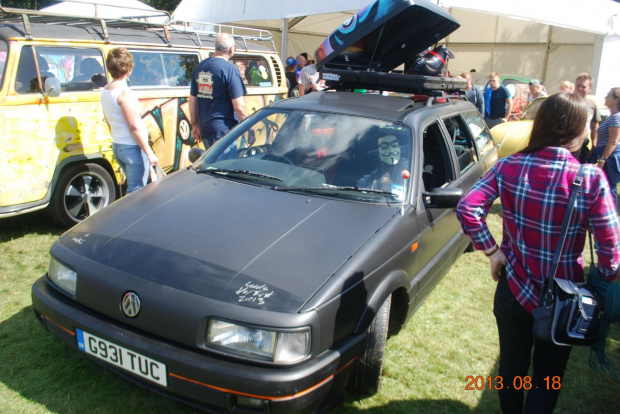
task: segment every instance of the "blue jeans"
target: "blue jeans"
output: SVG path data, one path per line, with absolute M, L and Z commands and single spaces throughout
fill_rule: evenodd
M 502 414 L 512 413 L 517 414 L 551 414 L 559 396 L 560 390 L 553 390 L 554 377 L 559 377 L 561 383 L 572 347 L 568 346 L 559 346 L 549 342 L 535 339 L 532 332 L 534 320 L 533 316 L 522 307 L 511 292 L 504 269 L 501 275 L 497 287 L 494 300 L 494 312 L 498 328 L 500 348 L 498 375 L 503 380 L 503 388 L 498 391 Z M 531 360 L 533 364 L 533 371 L 531 377 L 531 388 L 527 393 L 524 405 L 524 397 L 523 380 L 527 375 Z
M 113 143 L 112 147 L 114 157 L 124 172 L 127 178 L 127 194 L 146 186 L 149 174 L 149 164 L 147 156 L 141 148 L 137 145 L 130 145 Z

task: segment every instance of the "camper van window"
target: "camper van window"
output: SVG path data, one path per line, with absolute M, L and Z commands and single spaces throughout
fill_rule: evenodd
M 4 77 L 4 73 L 6 65 L 6 61 L 8 52 L 8 47 L 6 42 L 1 40 L 0 41 L 0 88 L 2 85 Z
M 134 69 L 129 79 L 131 87 L 138 86 L 155 86 L 178 87 L 185 87 L 189 86 L 192 73 L 199 61 L 199 57 L 197 54 L 141 51 L 131 50 L 134 58 Z
M 248 55 L 239 56 L 235 55 L 231 60 L 239 70 L 245 84 L 251 86 L 268 87 L 272 87 L 273 83 L 270 65 L 263 56 L 246 56 Z
M 107 81 L 102 51 L 92 48 L 85 49 L 61 47 L 35 47 L 35 53 L 32 46 L 24 46 L 21 51 L 17 72 L 15 88 L 18 93 L 40 93 L 34 58 L 36 52 L 37 61 L 43 84 L 44 78 L 53 77 L 59 79 L 61 86 L 61 91 L 91 91 L 106 85 Z

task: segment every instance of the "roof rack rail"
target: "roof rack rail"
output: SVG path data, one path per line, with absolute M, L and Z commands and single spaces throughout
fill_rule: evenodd
M 445 97 L 447 93 L 465 89 L 467 86 L 467 81 L 463 79 L 448 77 L 413 75 L 396 73 L 374 72 L 370 71 L 338 69 L 323 67 L 320 71 L 320 78 L 326 81 L 326 86 L 331 89 L 365 89 L 424 95 L 439 97 Z
M 42 23 L 54 25 L 87 26 L 99 25 L 102 29 L 106 43 L 109 43 L 107 28 L 110 27 L 145 28 L 143 29 L 156 28 L 165 29 L 166 23 L 148 21 L 149 18 L 165 18 L 170 19 L 170 13 L 158 10 L 150 11 L 146 9 L 131 7 L 125 7 L 125 9 L 129 9 L 142 11 L 146 14 L 138 16 L 123 16 L 116 18 L 76 15 L 47 12 L 36 10 L 13 8 L 4 7 L 0 5 L 0 23 L 13 23 L 22 22 L 27 40 L 32 40 L 32 32 L 30 26 L 31 23 Z M 86 4 L 93 4 L 95 7 L 99 5 L 108 7 L 123 7 L 108 4 L 75 0 L 69 0 L 70 2 Z
M 173 20 L 169 12 L 162 10 L 152 10 L 128 6 L 113 5 L 94 1 L 74 0 L 65 0 L 74 3 L 87 4 L 97 6 L 113 7 L 140 11 L 145 14 L 131 16 L 105 17 L 65 14 L 26 9 L 4 7 L 0 3 L 0 23 L 22 23 L 27 40 L 33 40 L 30 23 L 41 23 L 53 25 L 84 26 L 100 26 L 106 43 L 110 42 L 107 27 L 114 27 L 151 30 L 164 30 L 168 46 L 172 46 L 169 32 L 195 33 L 200 46 L 200 35 L 216 36 L 220 33 L 230 33 L 237 40 L 243 42 L 245 49 L 249 50 L 247 41 L 271 41 L 272 51 L 276 50 L 271 34 L 267 30 L 201 22 L 187 22 Z M 202 30 L 191 26 L 198 25 L 212 28 L 209 30 Z M 166 21 L 151 21 L 153 19 Z
M 170 28 L 176 31 L 186 33 L 195 33 L 200 43 L 199 34 L 216 37 L 219 33 L 229 33 L 236 39 L 243 41 L 245 49 L 248 50 L 247 41 L 270 41 L 272 45 L 272 50 L 276 52 L 276 47 L 271 32 L 263 29 L 228 25 L 224 24 L 195 21 L 190 21 L 172 20 L 169 24 Z

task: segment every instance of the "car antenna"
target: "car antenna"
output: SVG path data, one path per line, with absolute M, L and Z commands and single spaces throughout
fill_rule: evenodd
M 410 172 L 407 170 L 401 170 L 401 175 L 404 180 L 403 189 L 404 194 L 403 195 L 403 200 L 401 206 L 401 210 L 400 212 L 402 217 L 404 214 L 404 206 L 406 198 L 407 181 L 410 177 Z

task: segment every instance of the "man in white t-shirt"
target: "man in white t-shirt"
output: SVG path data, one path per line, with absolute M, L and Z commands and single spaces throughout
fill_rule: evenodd
M 319 80 L 319 74 L 316 69 L 315 64 L 311 64 L 306 66 L 301 70 L 299 78 L 299 96 L 302 96 L 308 93 L 315 91 L 319 91 L 325 89 L 324 82 L 325 81 Z M 315 54 L 315 62 L 318 60 Z
M 597 132 L 601 118 L 600 113 L 595 102 L 587 96 L 591 91 L 593 80 L 592 76 L 588 73 L 583 72 L 577 78 L 575 84 L 575 93 L 585 99 L 588 107 L 589 141 L 591 144 L 590 148 L 596 148 L 597 144 Z M 580 154 L 580 161 L 585 162 L 590 158 L 591 152 L 587 147 L 588 142 L 586 140 Z
M 528 103 L 530 103 L 534 100 L 540 97 L 547 96 L 547 94 L 545 91 L 543 86 L 538 79 L 531 79 L 528 85 L 528 87 L 530 92 L 528 96 Z

